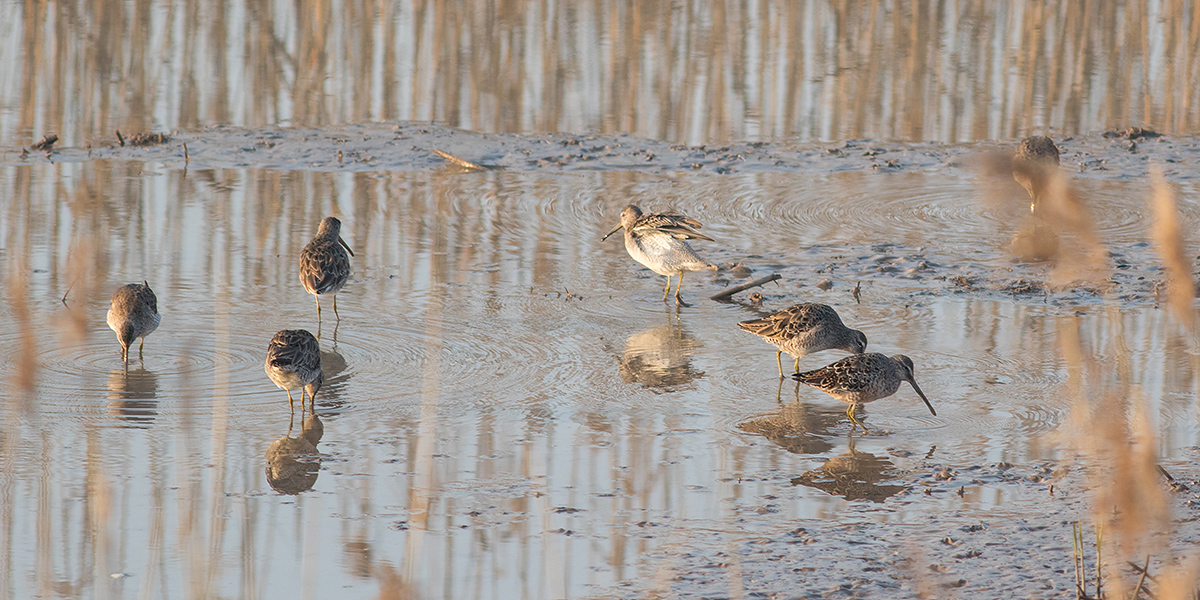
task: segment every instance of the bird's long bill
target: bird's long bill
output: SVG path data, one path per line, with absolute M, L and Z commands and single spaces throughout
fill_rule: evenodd
M 604 236 L 603 236 L 601 240 L 602 242 L 604 241 L 613 234 L 615 233 L 623 227 L 623 224 L 618 224 L 615 228 Z
M 932 415 L 936 416 L 936 411 L 922 391 L 919 387 L 917 383 L 913 379 L 909 379 L 909 382 L 924 402 L 929 409 Z
M 355 256 L 353 252 L 346 242 L 340 237 L 339 236 L 338 241 L 347 251 L 352 257 Z

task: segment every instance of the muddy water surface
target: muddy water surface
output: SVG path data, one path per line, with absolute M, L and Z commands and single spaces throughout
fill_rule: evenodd
M 1006 252 L 1025 207 L 1024 191 L 1006 178 L 986 178 L 960 165 L 977 148 L 892 145 L 913 167 L 879 166 L 874 156 L 842 157 L 824 147 L 756 146 L 754 151 L 813 159 L 805 166 L 762 161 L 718 174 L 712 164 L 629 169 L 630 152 L 705 153 L 650 142 L 508 136 L 506 155 L 494 150 L 496 139 L 436 128 L 415 134 L 402 125 L 331 132 L 350 141 L 328 144 L 305 132 L 235 131 L 186 135 L 193 158 L 180 163 L 181 142 L 145 149 L 63 150 L 58 164 L 39 157 L 5 165 L 4 247 L 10 306 L 29 315 L 0 326 L 8 381 L 34 369 L 32 390 L 5 387 L 2 574 L 5 594 L 80 597 L 186 596 L 199 590 L 230 597 L 368 597 L 390 580 L 428 597 L 574 597 L 665 589 L 726 594 L 800 586 L 815 592 L 850 581 L 876 593 L 912 594 L 925 579 L 1013 589 L 941 539 L 963 527 L 993 527 L 988 558 L 1016 561 L 1010 547 L 1035 543 L 1047 549 L 1027 590 L 1069 590 L 1063 532 L 1002 528 L 1048 516 L 1054 525 L 1087 516 L 1082 493 L 1064 476 L 1072 381 L 1110 381 L 1146 400 L 1163 462 L 1182 476 L 1193 475 L 1197 438 L 1194 355 L 1153 294 L 1158 262 L 1146 241 L 1144 163 L 1074 175 L 1115 262 L 1110 291 L 1041 287 L 1049 268 L 1015 263 Z M 818 391 L 776 378 L 773 349 L 735 324 L 798 301 L 828 302 L 871 339 L 871 350 L 913 356 L 918 380 L 939 412 L 932 417 L 909 388 L 865 408 L 868 435 L 850 435 L 844 406 Z M 618 238 L 600 242 L 627 202 L 696 216 L 718 242 L 695 244 L 712 262 L 750 268 L 686 276 L 687 308 L 661 302 L 662 279 L 630 260 Z M 281 443 L 301 447 L 301 421 L 261 370 L 267 341 L 283 327 L 320 331 L 326 383 L 315 406 L 323 428 L 315 460 L 279 463 Z M 353 276 L 323 324 L 296 278 L 297 253 L 326 214 L 337 214 L 355 255 Z M 113 288 L 143 279 L 156 290 L 164 320 L 126 374 L 103 314 Z M 534 155 L 499 170 L 460 173 L 423 151 L 389 171 L 346 165 L 346 154 L 388 145 L 449 147 L 478 162 Z M 1196 225 L 1193 140 L 1171 139 L 1151 150 L 1171 157 L 1187 230 Z M 619 146 L 585 166 L 536 162 L 539 147 Z M 762 306 L 705 299 L 728 286 L 773 273 L 783 278 L 761 289 Z M 791 567 L 883 543 L 852 576 L 844 564 L 814 573 Z M 900 560 L 907 543 L 953 550 L 929 576 Z M 1129 152 L 1098 136 L 1077 141 L 1076 152 L 1106 153 L 1118 165 Z M 312 170 L 232 164 L 268 150 L 285 162 L 312 161 Z M 801 367 L 816 368 L 839 357 L 836 351 L 805 358 Z M 248 152 L 244 140 L 275 136 L 276 146 Z M 1068 348 L 1083 348 L 1087 361 L 1068 361 Z M 763 559 L 756 542 L 777 549 Z

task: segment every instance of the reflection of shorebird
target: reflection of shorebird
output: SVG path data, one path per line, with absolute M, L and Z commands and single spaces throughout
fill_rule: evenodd
M 335 316 L 340 321 L 336 306 L 336 294 L 346 283 L 350 273 L 349 257 L 354 255 L 346 243 L 340 236 L 341 221 L 334 217 L 327 217 L 320 223 L 318 232 L 311 242 L 304 247 L 299 259 L 299 278 L 306 290 L 316 298 L 319 322 L 321 314 L 319 295 L 332 294 Z
M 899 355 L 892 357 L 877 353 L 856 354 L 813 371 L 792 374 L 794 379 L 824 391 L 839 400 L 850 404 L 846 413 L 854 426 L 865 428 L 854 416 L 856 405 L 888 397 L 897 391 L 902 381 L 908 381 L 935 417 L 936 412 L 915 381 L 913 363 L 907 356 Z
M 121 349 L 122 359 L 128 366 L 128 348 L 136 338 L 142 338 L 139 347 L 139 359 L 141 359 L 145 336 L 154 331 L 160 323 L 161 317 L 157 310 L 157 298 L 146 281 L 142 284 L 127 284 L 118 288 L 112 297 L 110 309 L 107 314 L 107 324 L 117 334 Z
M 1024 187 L 1031 196 L 1031 211 L 1035 210 L 1046 190 L 1050 179 L 1060 163 L 1060 153 L 1054 142 L 1047 136 L 1033 136 L 1024 138 L 1019 144 L 1012 161 L 1013 178 Z
M 715 241 L 695 231 L 702 226 L 698 221 L 681 215 L 658 213 L 643 214 L 637 206 L 630 204 L 623 209 L 620 224 L 603 237 L 601 241 L 605 240 L 619 229 L 624 229 L 625 246 L 630 256 L 654 272 L 667 277 L 667 284 L 663 299 L 665 302 L 670 290 L 671 276 L 679 275 L 675 296 L 677 304 L 686 305 L 681 298 L 680 289 L 683 274 L 688 271 L 715 270 L 716 266 L 699 257 L 686 241 L 691 238 Z
M 631 335 L 626 341 L 624 352 L 618 359 L 618 367 L 622 379 L 628 383 L 640 383 L 646 387 L 664 389 L 686 384 L 705 374 L 692 368 L 691 358 L 700 343 L 684 330 L 676 318 L 663 326 L 647 329 Z
M 777 366 L 782 379 L 781 354 L 785 351 L 795 358 L 794 370 L 798 371 L 799 359 L 808 354 L 828 349 L 839 349 L 858 354 L 865 352 L 867 337 L 860 331 L 851 329 L 845 326 L 834 309 L 824 304 L 802 303 L 774 313 L 764 318 L 740 322 L 738 327 L 755 334 L 777 347 Z
M 157 407 L 157 377 L 153 372 L 142 369 L 119 369 L 110 371 L 108 379 L 107 410 L 109 415 L 114 415 L 135 425 L 140 425 L 153 421 Z
M 829 494 L 841 496 L 848 500 L 869 500 L 875 502 L 883 502 L 887 498 L 907 489 L 904 485 L 879 483 L 895 478 L 894 465 L 889 459 L 864 452 L 857 452 L 854 447 L 854 441 L 851 437 L 847 452 L 832 458 L 815 471 L 809 471 L 791 480 L 794 485 L 802 485 L 824 491 Z
M 318 341 L 307 330 L 282 330 L 273 337 L 269 345 L 264 369 L 269 378 L 279 387 L 287 391 L 290 406 L 293 401 L 291 390 L 301 388 L 302 410 L 304 405 L 304 391 L 308 392 L 311 403 L 315 408 L 315 396 L 324 382 Z
M 316 414 L 312 414 L 303 422 L 301 435 L 295 438 L 285 436 L 272 442 L 264 455 L 267 461 L 266 474 L 269 485 L 277 491 L 287 494 L 297 494 L 312 488 L 319 473 L 319 452 L 316 447 L 323 435 L 323 425 Z M 289 423 L 289 435 L 292 430 Z
M 812 404 L 797 401 L 781 406 L 773 412 L 738 423 L 735 427 L 744 432 L 761 435 L 787 451 L 796 454 L 816 454 L 829 451 L 833 446 L 826 435 L 840 420 L 842 411 Z

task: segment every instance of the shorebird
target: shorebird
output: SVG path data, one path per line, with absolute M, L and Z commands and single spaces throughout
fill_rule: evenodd
M 855 425 L 867 429 L 854 416 L 856 405 L 888 397 L 897 391 L 902 381 L 908 381 L 935 417 L 936 412 L 915 381 L 913 363 L 907 356 L 899 355 L 891 357 L 878 353 L 866 353 L 853 355 L 816 370 L 793 374 L 792 378 L 826 392 L 835 398 L 850 405 L 846 413 L 852 423 L 852 431 Z
M 355 255 L 340 235 L 341 222 L 336 217 L 326 217 L 320 224 L 317 235 L 302 250 L 299 260 L 299 278 L 306 290 L 316 298 L 319 322 L 321 318 L 319 295 L 332 293 L 335 316 L 340 320 L 336 307 L 336 294 L 346 283 L 350 273 L 349 257 Z
M 684 272 L 702 270 L 715 270 L 717 266 L 699 257 L 686 241 L 692 238 L 710 241 L 715 241 L 695 230 L 703 226 L 694 219 L 677 214 L 657 213 L 643 214 L 639 207 L 631 204 L 622 209 L 620 224 L 602 238 L 602 242 L 618 230 L 624 228 L 625 249 L 633 259 L 655 272 L 668 278 L 663 298 L 665 302 L 670 291 L 671 276 L 679 275 L 675 296 L 677 304 L 687 306 L 679 294 Z
M 141 359 L 145 336 L 154 331 L 160 323 L 161 317 L 157 310 L 157 301 L 156 296 L 146 281 L 141 284 L 126 284 L 117 289 L 112 297 L 110 308 L 107 313 L 107 324 L 116 333 L 121 346 L 122 359 L 128 366 L 128 348 L 136 338 L 142 338 L 139 347 L 139 359 Z
M 1047 188 L 1051 177 L 1060 164 L 1059 150 L 1051 138 L 1044 136 L 1033 136 L 1022 139 L 1018 146 L 1012 161 L 1013 178 L 1024 187 L 1031 196 L 1031 213 L 1035 209 Z
M 782 370 L 781 354 L 786 351 L 795 358 L 794 370 L 798 371 L 799 359 L 809 354 L 828 349 L 839 349 L 858 354 L 865 352 L 868 340 L 863 332 L 846 327 L 834 309 L 827 305 L 815 303 L 801 303 L 771 314 L 764 318 L 738 322 L 740 328 L 761 337 L 778 348 L 777 355 L 777 365 L 780 379 L 784 377 Z
M 307 330 L 281 330 L 273 337 L 268 347 L 264 370 L 273 383 L 287 391 L 290 407 L 293 402 L 290 390 L 301 389 L 302 409 L 304 398 L 304 392 L 307 391 L 313 408 L 315 409 L 315 395 L 324 383 L 322 371 L 318 340 Z

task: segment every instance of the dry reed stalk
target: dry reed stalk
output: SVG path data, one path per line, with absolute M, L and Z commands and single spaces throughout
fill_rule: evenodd
M 1192 277 L 1192 264 L 1187 258 L 1174 191 L 1165 180 L 1160 166 L 1154 165 L 1151 169 L 1152 195 L 1147 201 L 1154 214 L 1154 222 L 1149 232 L 1151 240 L 1163 263 L 1167 288 L 1167 303 L 1170 309 L 1191 333 L 1196 333 L 1196 319 L 1192 305 L 1195 298 L 1196 284 Z
M 20 333 L 20 347 L 17 353 L 17 368 L 13 378 L 17 392 L 18 406 L 23 413 L 27 413 L 32 409 L 38 364 L 36 359 L 37 351 L 36 335 L 34 330 L 32 314 L 27 300 L 28 286 L 28 272 L 31 268 L 25 256 L 19 256 L 9 261 L 8 291 L 12 320 L 16 323 Z
M 67 271 L 64 279 L 71 282 L 68 289 L 62 296 L 62 302 L 66 308 L 67 319 L 60 321 L 65 336 L 72 341 L 79 341 L 84 338 L 91 320 L 95 318 L 95 314 L 89 314 L 88 309 L 96 291 L 98 282 L 103 280 L 96 257 L 102 253 L 94 238 L 89 237 L 76 242 L 68 252 Z
M 1056 170 L 1050 170 L 1047 177 L 1047 189 L 1042 199 L 1047 222 L 1055 228 L 1073 236 L 1078 244 L 1061 244 L 1058 263 L 1051 273 L 1049 278 L 1052 285 L 1059 287 L 1078 285 L 1104 286 L 1109 270 L 1107 249 L 1102 242 L 1086 205 L 1065 176 Z
M 1060 322 L 1060 345 L 1069 370 L 1076 374 L 1069 379 L 1072 402 L 1069 440 L 1084 468 L 1088 492 L 1092 499 L 1092 521 L 1098 531 L 1111 532 L 1111 551 L 1103 553 L 1118 564 L 1149 554 L 1161 558 L 1167 550 L 1171 525 L 1170 498 L 1159 477 L 1155 452 L 1156 442 L 1147 413 L 1146 404 L 1138 391 L 1125 383 L 1096 383 L 1111 380 L 1103 374 L 1107 366 L 1099 363 L 1085 347 L 1075 320 L 1063 318 Z M 1103 585 L 1110 597 L 1125 598 L 1134 587 L 1134 583 L 1111 568 Z M 1097 588 L 1101 587 L 1100 577 L 1102 565 L 1099 556 L 1104 541 L 1097 536 Z M 1083 571 L 1082 562 L 1076 571 Z

